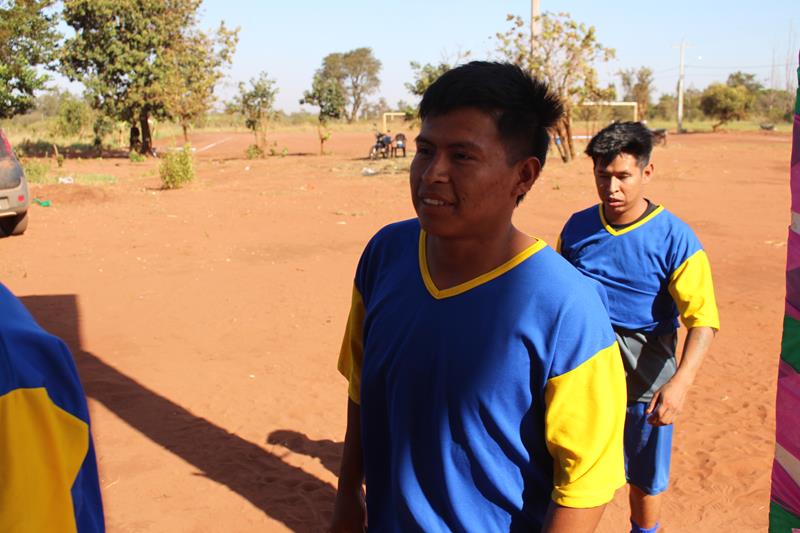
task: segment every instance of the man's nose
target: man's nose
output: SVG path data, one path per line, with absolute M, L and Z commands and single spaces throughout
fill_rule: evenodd
M 443 154 L 439 153 L 435 153 L 429 160 L 422 176 L 423 181 L 427 183 L 440 182 L 449 180 L 449 166 Z

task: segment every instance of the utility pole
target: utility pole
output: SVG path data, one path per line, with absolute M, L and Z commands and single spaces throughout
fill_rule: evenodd
M 682 40 L 680 46 L 680 59 L 678 89 L 677 127 L 677 133 L 682 133 L 683 129 L 682 124 L 683 120 L 684 102 L 685 78 L 685 70 L 684 66 L 685 60 L 685 50 L 687 47 L 685 40 Z
M 531 46 L 531 53 L 533 53 L 534 48 L 534 44 L 536 40 L 539 36 L 541 32 L 540 9 L 539 0 L 531 0 L 531 15 L 530 24 Z

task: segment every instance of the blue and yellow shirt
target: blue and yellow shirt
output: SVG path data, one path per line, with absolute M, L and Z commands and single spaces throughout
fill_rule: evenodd
M 678 316 L 686 327 L 710 327 L 719 330 L 719 319 L 708 258 L 699 241 L 688 225 L 660 206 L 642 220 L 617 231 L 605 221 L 601 204 L 574 214 L 565 225 L 559 240 L 559 250 L 564 257 L 585 275 L 597 281 L 606 288 L 610 318 L 615 327 L 657 335 L 663 335 L 674 331 L 679 327 Z
M 441 291 L 428 274 L 424 233 L 416 219 L 387 226 L 371 240 L 360 259 L 355 278 L 351 310 L 339 360 L 339 370 L 349 381 L 349 397 L 360 404 L 369 525 L 377 531 L 530 531 L 539 529 L 550 501 L 569 507 L 592 507 L 607 503 L 625 482 L 622 443 L 625 409 L 624 370 L 605 308 L 595 287 L 541 240 L 501 266 L 473 280 Z
M 96 462 L 89 427 L 89 418 L 85 398 L 71 354 L 63 342 L 40 328 L 22 305 L 4 286 L 0 285 L 0 409 L 0 532 L 27 532 L 92 533 L 105 531 Z

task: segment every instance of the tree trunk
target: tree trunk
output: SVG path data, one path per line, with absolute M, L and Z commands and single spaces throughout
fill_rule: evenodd
M 559 126 L 557 125 L 551 129 L 551 134 L 554 138 L 554 142 L 561 158 L 563 163 L 567 161 L 565 150 L 563 144 L 563 137 Z
M 146 110 L 142 110 L 139 117 L 140 121 L 141 141 L 140 153 L 147 155 L 152 154 L 152 140 L 150 128 L 148 120 L 149 116 L 149 112 Z
M 321 123 L 318 123 L 317 127 L 318 131 L 318 135 L 320 143 L 320 155 L 324 155 L 324 148 L 325 136 L 324 136 Z
M 568 110 L 565 114 L 563 119 L 565 140 L 569 160 L 573 160 L 575 157 L 575 150 L 572 135 L 572 125 L 571 123 L 572 119 L 571 112 Z
M 189 144 L 188 128 L 188 124 L 184 122 L 184 123 L 181 124 L 182 127 L 184 140 L 185 144 Z

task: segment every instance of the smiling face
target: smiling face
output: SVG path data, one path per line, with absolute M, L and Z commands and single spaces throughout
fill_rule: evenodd
M 538 176 L 540 169 L 538 160 L 530 156 L 510 165 L 506 146 L 499 134 L 493 116 L 478 109 L 468 107 L 456 109 L 447 113 L 426 118 L 416 141 L 417 151 L 411 165 L 410 180 L 412 199 L 420 223 L 427 233 L 444 238 L 489 238 L 508 230 L 518 197 L 528 191 Z
M 626 224 L 634 221 L 643 214 L 647 207 L 647 202 L 644 197 L 643 186 L 650 181 L 654 166 L 649 162 L 643 169 L 639 166 L 636 157 L 627 153 L 619 153 L 611 162 L 605 165 L 598 161 L 594 167 L 595 181 L 599 197 L 602 203 L 604 215 L 607 221 L 612 224 Z

